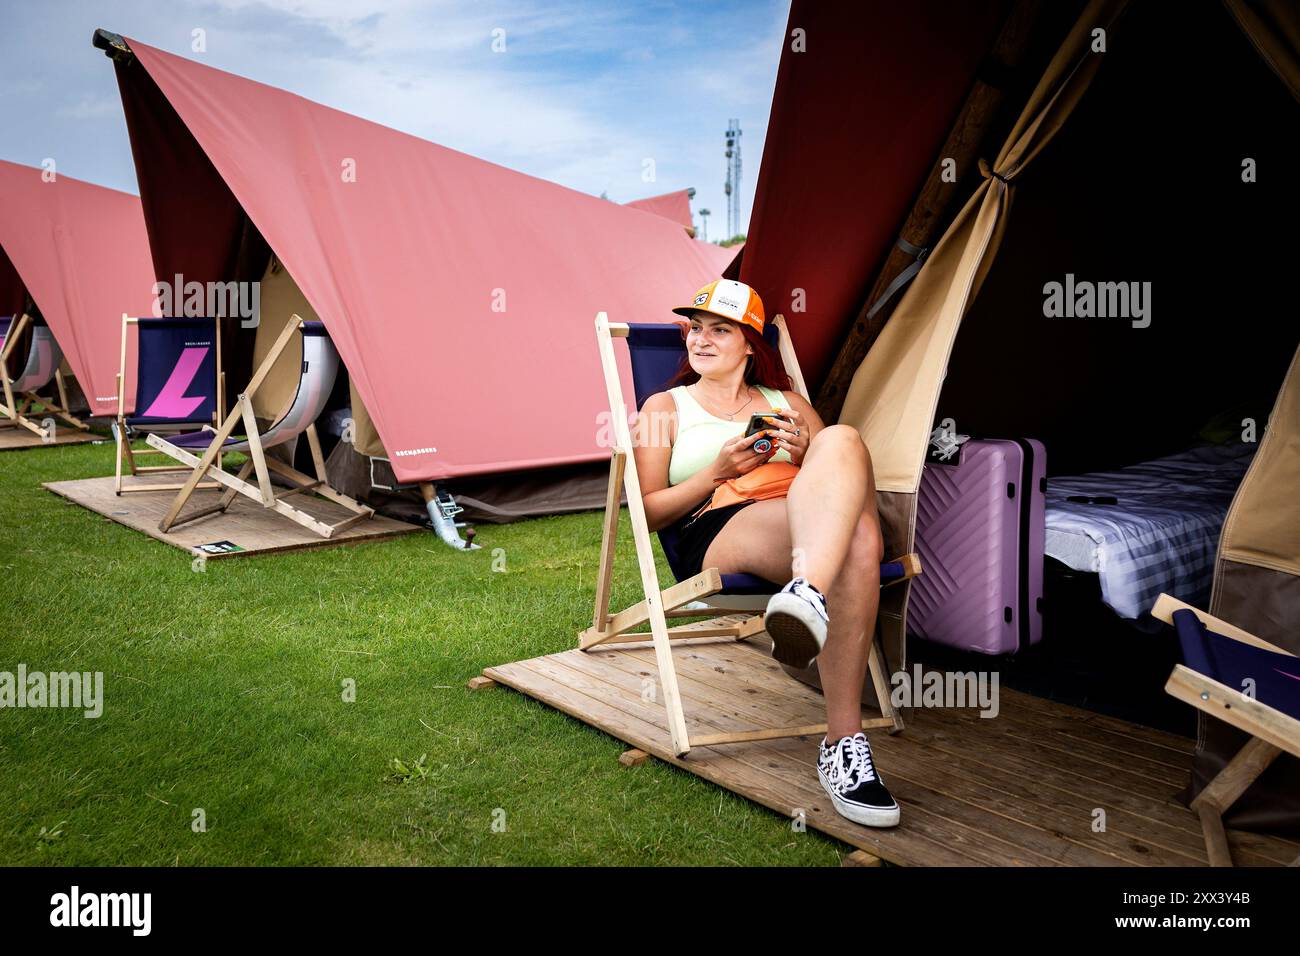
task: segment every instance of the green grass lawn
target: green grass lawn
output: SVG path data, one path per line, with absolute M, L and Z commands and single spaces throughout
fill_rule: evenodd
M 212 561 L 198 574 L 188 555 L 99 517 L 40 488 L 40 482 L 110 474 L 111 445 L 87 445 L 0 453 L 0 564 L 4 577 L 0 671 L 103 671 L 105 708 L 98 720 L 61 709 L 0 709 L 0 860 L 27 865 L 444 864 L 662 864 L 835 865 L 847 848 L 675 768 L 655 762 L 629 770 L 617 764 L 621 742 L 505 688 L 470 693 L 464 683 L 485 666 L 567 649 L 590 618 L 601 524 L 596 512 L 480 528 L 481 551 L 456 555 L 427 533 L 366 545 Z M 625 520 L 614 603 L 635 601 L 636 564 Z M 495 548 L 505 549 L 506 571 L 491 571 Z M 206 814 L 206 833 L 191 829 L 196 807 Z M 356 702 L 343 701 L 345 679 L 355 680 Z M 405 778 L 394 770 L 395 757 L 413 772 Z

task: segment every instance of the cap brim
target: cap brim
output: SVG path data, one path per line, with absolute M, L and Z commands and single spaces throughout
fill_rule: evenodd
M 689 307 L 675 307 L 671 311 L 676 314 L 681 315 L 687 318 L 691 318 L 695 312 L 701 312 L 731 322 L 738 324 L 744 324 L 742 321 L 732 317 L 701 306 L 691 306 Z

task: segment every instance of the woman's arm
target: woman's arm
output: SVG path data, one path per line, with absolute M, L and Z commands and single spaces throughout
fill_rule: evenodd
M 702 469 L 685 481 L 670 487 L 668 477 L 672 445 L 676 429 L 676 406 L 671 394 L 660 392 L 648 397 L 638 414 L 633 436 L 635 460 L 649 529 L 653 532 L 665 527 L 684 515 L 712 492 L 715 485 L 715 470 L 713 466 Z

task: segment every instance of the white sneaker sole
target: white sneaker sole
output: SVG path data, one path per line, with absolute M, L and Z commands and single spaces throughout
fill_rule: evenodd
M 797 669 L 807 668 L 822 650 L 826 637 L 826 623 L 806 601 L 789 593 L 779 593 L 770 598 L 765 617 L 765 629 L 773 641 L 772 657 L 778 662 Z
M 853 822 L 866 826 L 884 828 L 898 825 L 901 815 L 899 807 L 887 808 L 869 808 L 846 801 L 835 793 L 824 773 L 818 767 L 818 776 L 823 788 L 829 797 L 836 812 Z

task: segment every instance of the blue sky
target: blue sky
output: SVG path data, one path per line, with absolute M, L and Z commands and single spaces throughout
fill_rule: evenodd
M 138 191 L 111 63 L 89 43 L 94 27 L 104 28 L 504 165 L 619 202 L 694 186 L 693 210 L 710 208 L 709 239 L 723 238 L 725 228 L 723 133 L 731 117 L 739 118 L 743 133 L 742 226 L 748 221 L 788 10 L 788 0 L 631 0 L 552 0 L 51 0 L 34 4 L 7 3 L 0 43 L 0 158 L 36 166 L 51 156 L 62 173 L 115 188 Z M 205 30 L 206 52 L 192 50 L 194 29 Z M 653 159 L 655 182 L 643 182 L 644 160 Z M 492 51 L 495 30 L 504 31 L 505 52 Z

